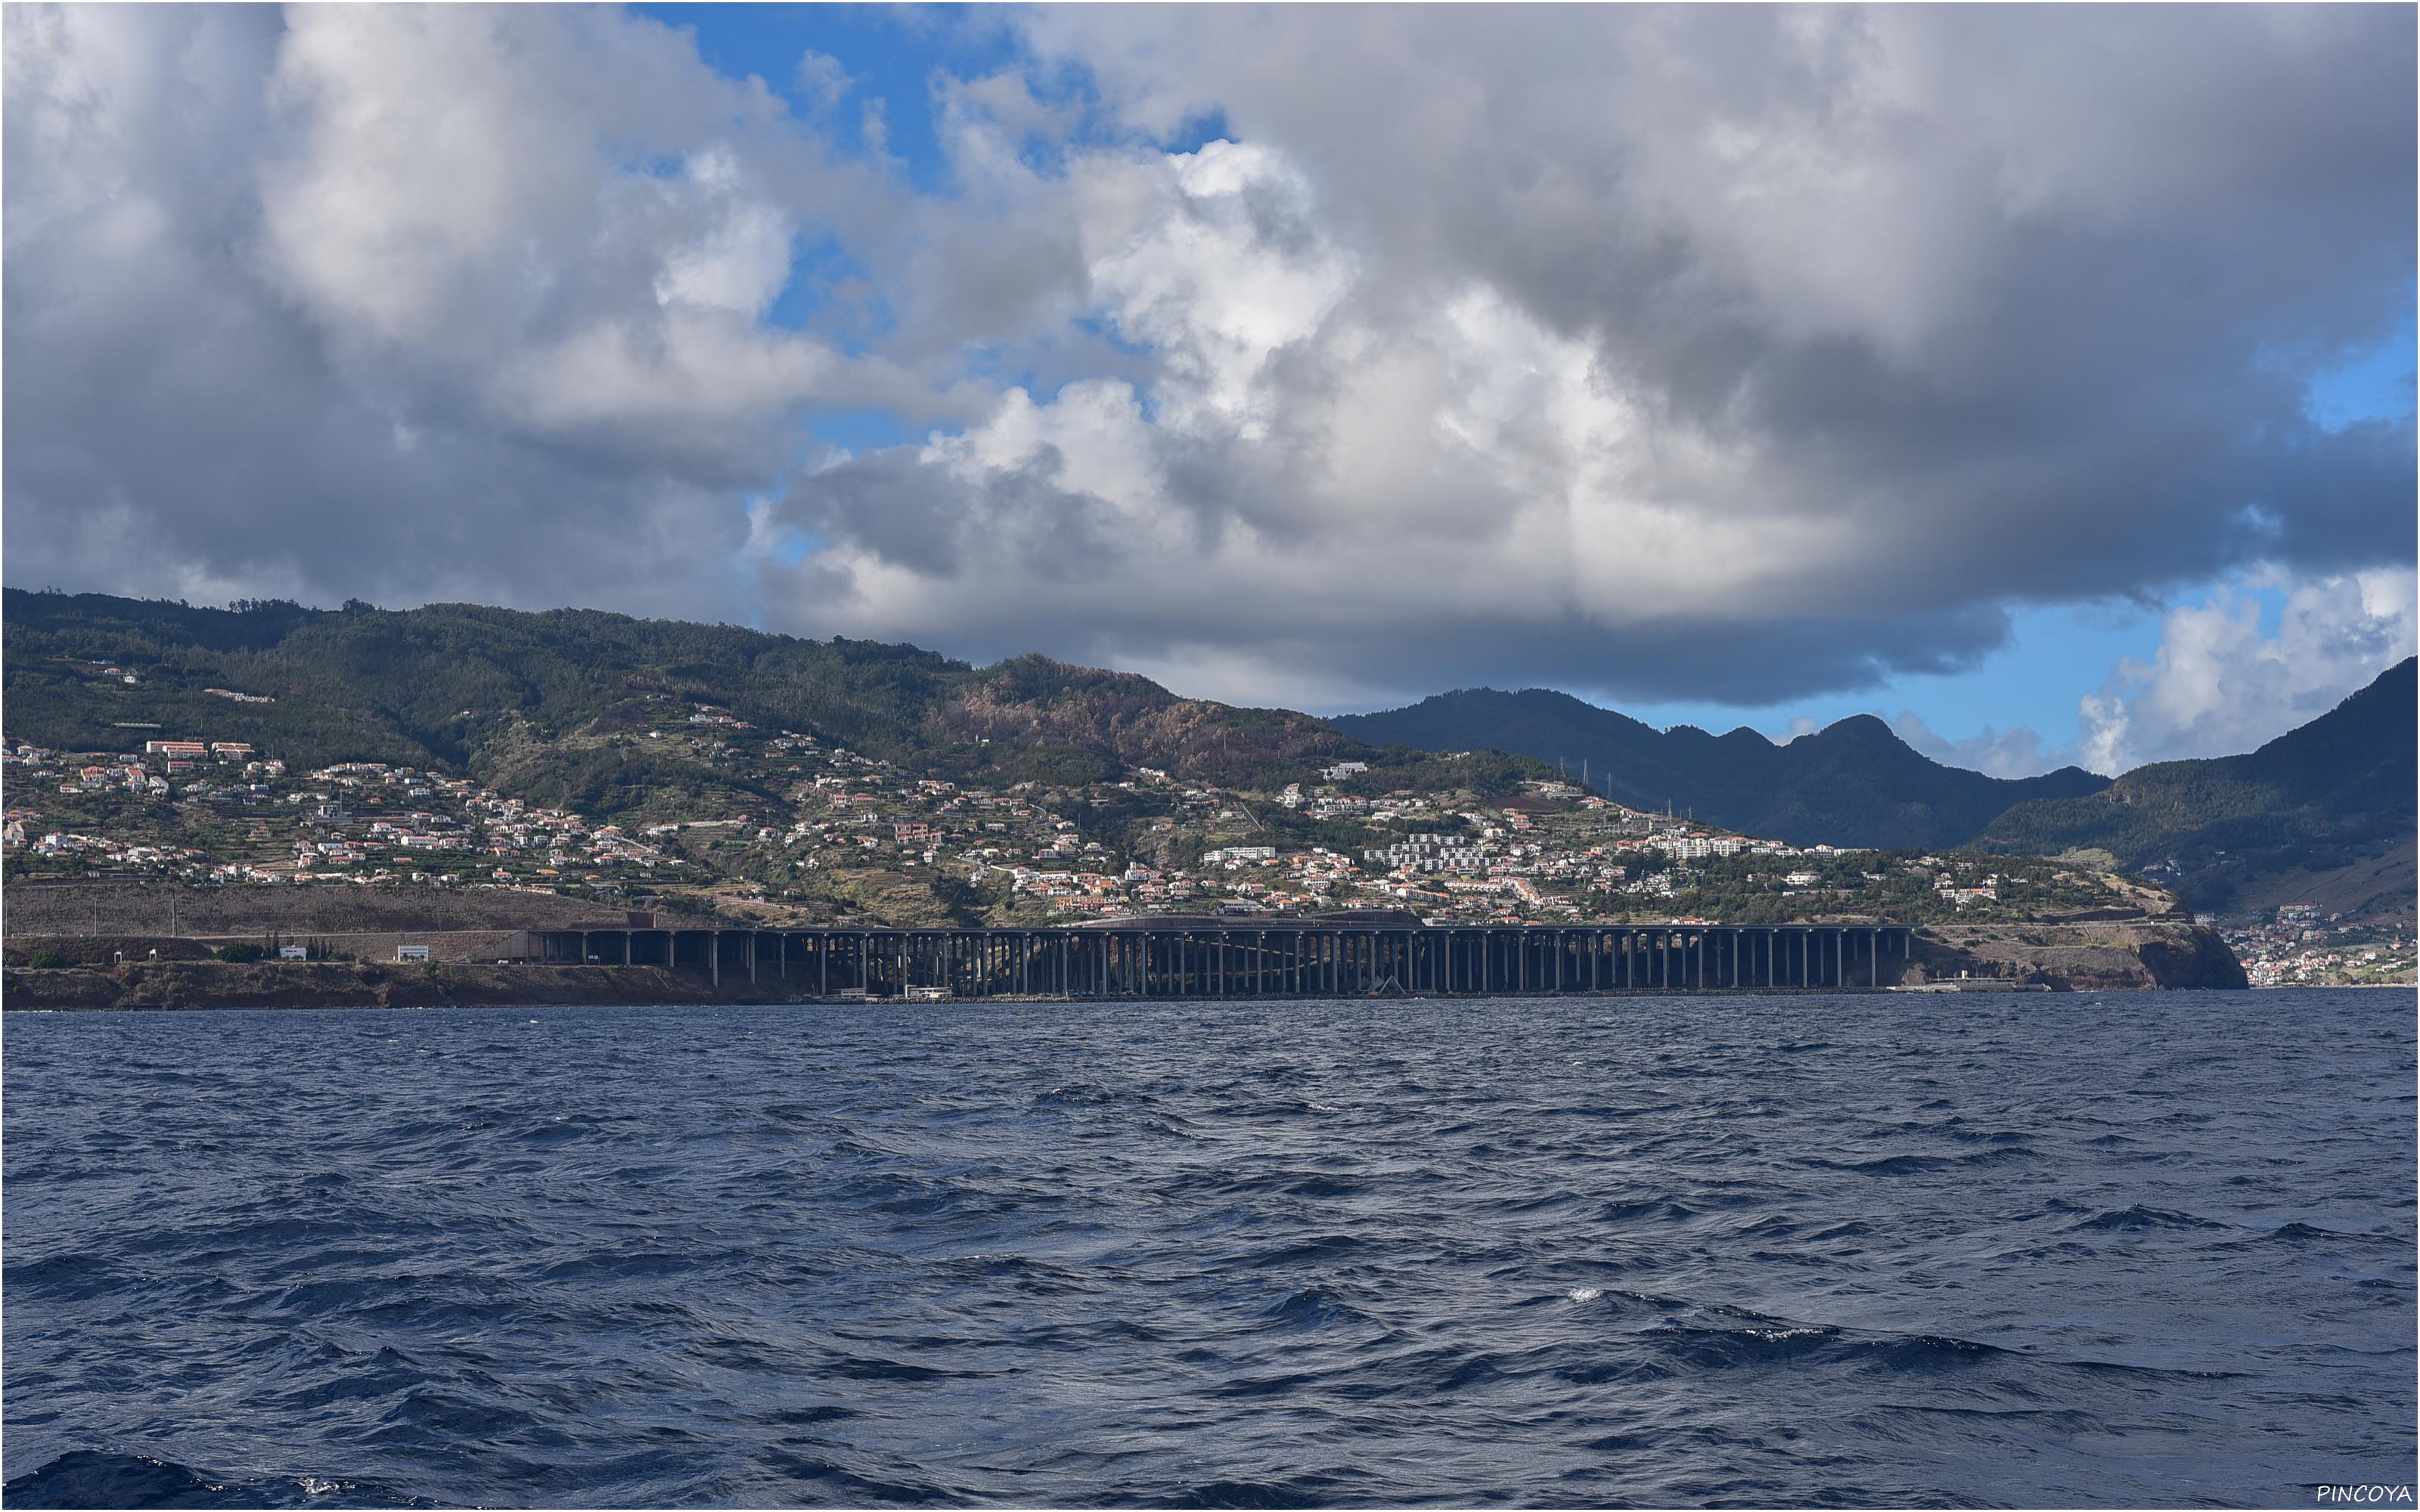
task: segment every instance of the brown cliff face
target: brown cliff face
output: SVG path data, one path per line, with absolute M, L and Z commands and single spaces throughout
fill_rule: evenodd
M 2214 930 L 2189 924 L 2136 921 L 2051 925 L 1936 926 L 1917 931 L 1908 981 L 1954 980 L 1962 976 L 2047 985 L 2056 990 L 2242 989 L 2250 985 L 2240 961 Z
M 1247 774 L 1269 764 L 1340 757 L 1361 749 L 1360 743 L 1309 716 L 1280 710 L 1250 710 L 1178 697 L 1140 676 L 1073 667 L 1033 655 L 1001 663 L 936 703 L 923 717 L 922 733 L 939 744 L 986 739 L 1014 746 L 1072 746 L 1101 752 L 1123 762 L 1214 779 Z
M 2203 927 L 2194 927 L 2138 943 L 2137 953 L 2162 988 L 2244 989 L 2249 986 L 2246 971 L 2233 950 L 2215 931 Z

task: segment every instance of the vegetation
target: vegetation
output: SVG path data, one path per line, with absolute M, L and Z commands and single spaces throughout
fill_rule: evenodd
M 1994 852 L 2056 855 L 2088 849 L 2104 853 L 2120 868 L 2159 878 L 2198 909 L 2224 910 L 2264 878 L 2340 871 L 2410 845 L 2414 830 L 2415 662 L 2408 658 L 2329 713 L 2246 755 L 2157 764 L 2126 774 L 2103 791 L 2081 797 L 2027 803 L 2001 814 L 1978 838 L 1978 846 Z M 2408 914 L 2408 889 L 2397 904 Z
M 607 816 L 638 807 L 651 792 L 702 795 L 734 779 L 645 748 L 644 732 L 708 704 L 757 727 L 796 730 L 845 748 L 972 781 L 1068 785 L 1113 780 L 1140 765 L 1233 784 L 1297 780 L 1328 762 L 1374 754 L 1322 721 L 1287 711 L 1238 709 L 1177 697 L 1141 677 L 1074 667 L 1030 655 L 981 670 L 908 645 L 803 640 L 751 630 L 570 609 L 534 613 L 459 604 L 390 612 L 357 604 L 331 612 L 271 600 L 214 610 L 178 603 L 6 590 L 6 688 L 10 736 L 62 749 L 112 749 L 154 727 L 275 748 L 296 766 L 365 760 L 458 770 L 535 800 Z M 205 691 L 213 687 L 275 702 L 238 702 Z

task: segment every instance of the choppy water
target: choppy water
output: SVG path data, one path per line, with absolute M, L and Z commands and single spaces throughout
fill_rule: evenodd
M 507 1503 L 1527 1504 L 2311 1504 L 2313 1484 L 2414 1479 L 2414 1001 L 2403 993 L 2285 993 L 1371 1004 L 7 1015 L 4 1446 L 8 1504 Z

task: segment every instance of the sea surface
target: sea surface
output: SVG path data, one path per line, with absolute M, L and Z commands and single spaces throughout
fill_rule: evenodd
M 5 1030 L 5 1501 L 9 1504 L 2312 1504 L 2317 1485 L 2414 1480 L 2414 997 L 2406 992 L 2262 993 L 795 1008 L 7 1014 Z

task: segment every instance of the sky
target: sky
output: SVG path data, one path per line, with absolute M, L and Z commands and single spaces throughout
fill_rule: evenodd
M 2414 649 L 2414 11 L 2403 7 L 1679 8 L 13 7 L 5 26 L 5 269 L 0 270 L 0 572 L 11 585 L 184 598 L 577 606 L 913 643 L 979 662 L 1029 651 L 1146 673 L 1184 694 L 1332 713 L 1389 707 L 1454 687 L 1554 687 L 1656 722 L 1792 734 L 1871 711 L 1931 756 L 2004 776 L 2245 750 L 2321 712 Z

